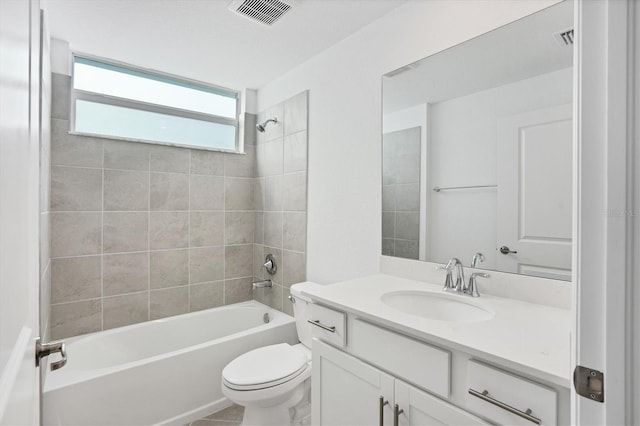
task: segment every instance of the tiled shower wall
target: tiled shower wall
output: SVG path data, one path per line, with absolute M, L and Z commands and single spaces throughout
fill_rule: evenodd
M 51 332 L 53 340 L 261 297 L 253 292 L 255 242 L 258 237 L 256 203 L 261 191 L 257 177 L 255 115 L 245 114 L 245 155 L 88 137 L 69 134 L 70 77 L 54 73 L 53 80 L 51 178 Z M 279 305 L 270 296 L 261 298 L 282 310 L 281 296 Z
M 274 287 L 256 290 L 255 299 L 293 315 L 288 289 L 294 283 L 306 280 L 306 235 L 307 213 L 307 148 L 308 92 L 305 91 L 258 114 L 258 121 L 262 122 L 268 118 L 277 117 L 277 124 L 270 123 L 264 133 L 257 133 L 257 180 L 255 205 L 256 209 L 256 227 L 254 252 L 255 279 L 271 278 Z M 262 266 L 268 253 L 273 254 L 278 264 L 278 272 L 271 277 Z
M 382 205 L 382 255 L 414 259 L 419 259 L 420 187 L 421 127 L 416 127 L 383 134 L 383 182 Z

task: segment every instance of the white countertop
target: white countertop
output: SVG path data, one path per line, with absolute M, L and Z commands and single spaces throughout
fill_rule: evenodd
M 394 291 L 430 291 L 443 294 L 442 285 L 410 280 L 388 275 L 379 274 L 319 287 L 304 292 L 316 302 L 343 310 L 368 320 L 409 335 L 471 354 L 563 387 L 570 387 L 570 355 L 571 311 L 558 308 L 488 295 L 475 298 L 465 295 L 451 295 L 451 297 L 469 298 L 474 303 L 482 304 L 494 312 L 493 318 L 478 322 L 453 322 L 428 319 L 405 313 L 388 306 L 381 301 L 382 294 Z

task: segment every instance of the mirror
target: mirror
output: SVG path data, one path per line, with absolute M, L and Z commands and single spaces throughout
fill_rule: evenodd
M 383 76 L 383 114 L 382 255 L 443 263 L 456 256 L 466 266 L 565 280 L 571 280 L 572 218 L 572 166 L 573 2 L 564 1 L 485 34 L 396 70 Z

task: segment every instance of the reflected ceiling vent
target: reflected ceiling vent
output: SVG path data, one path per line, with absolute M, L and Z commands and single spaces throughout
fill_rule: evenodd
M 561 31 L 554 34 L 553 36 L 559 46 L 564 47 L 568 46 L 572 46 L 574 42 L 574 30 L 572 29 L 566 29 L 568 30 Z
M 294 4 L 294 2 L 290 0 L 234 0 L 228 7 L 228 9 L 244 17 L 256 22 L 271 26 L 292 8 Z

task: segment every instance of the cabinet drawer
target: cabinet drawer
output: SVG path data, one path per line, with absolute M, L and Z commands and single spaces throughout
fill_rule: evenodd
M 435 347 L 414 339 L 387 330 L 359 320 L 354 320 L 349 342 L 349 348 L 351 353 L 384 369 L 392 374 L 404 379 L 440 396 L 448 398 L 450 390 L 450 352 Z
M 557 395 L 554 390 L 498 369 L 490 367 L 476 361 L 468 361 L 467 380 L 468 389 L 466 394 L 467 408 L 491 420 L 501 424 L 518 425 L 531 425 L 535 424 L 550 425 L 555 425 L 557 421 Z
M 312 329 L 312 336 L 331 344 L 342 348 L 346 346 L 346 314 L 314 303 L 311 307 L 311 317 L 310 321 Z

